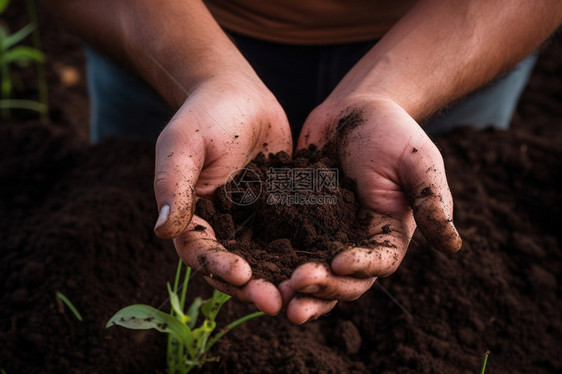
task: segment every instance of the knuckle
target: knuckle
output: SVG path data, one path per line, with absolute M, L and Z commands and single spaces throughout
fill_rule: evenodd
M 165 171 L 158 171 L 155 173 L 154 182 L 154 187 L 157 188 L 165 186 L 168 180 L 168 173 Z
M 398 249 L 395 245 L 394 247 L 379 247 L 372 250 L 368 251 L 367 256 L 368 254 L 367 266 L 355 275 L 357 277 L 365 278 L 369 277 L 388 276 L 394 273 L 399 267 L 402 257 Z

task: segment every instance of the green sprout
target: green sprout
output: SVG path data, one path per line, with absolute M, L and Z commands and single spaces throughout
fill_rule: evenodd
M 45 57 L 39 48 L 22 45 L 17 45 L 32 33 L 36 27 L 34 23 L 30 23 L 15 33 L 11 34 L 6 24 L 0 18 L 0 107 L 3 119 L 8 117 L 10 108 L 33 110 L 37 111 L 43 114 L 47 113 L 47 106 L 45 102 L 38 102 L 30 100 L 22 100 L 12 99 L 13 83 L 13 78 L 11 74 L 11 69 L 12 65 L 24 66 L 32 62 L 40 64 L 44 63 Z M 0 0 L 0 16 L 2 16 L 11 0 Z M 34 12 L 35 8 L 29 8 L 33 16 L 36 17 Z M 46 88 L 41 88 L 42 93 Z M 42 85 L 47 84 L 43 82 Z
M 195 367 L 200 367 L 206 363 L 218 361 L 218 357 L 209 356 L 208 352 L 218 340 L 236 326 L 249 320 L 264 315 L 264 312 L 256 312 L 240 318 L 213 334 L 216 327 L 215 320 L 221 308 L 231 297 L 215 289 L 210 299 L 203 300 L 199 297 L 195 298 L 190 307 L 185 312 L 186 293 L 192 268 L 187 265 L 179 297 L 178 294 L 182 265 L 180 260 L 177 270 L 173 289 L 168 282 L 167 287 L 172 311 L 168 314 L 148 305 L 138 304 L 127 306 L 116 313 L 106 324 L 106 328 L 117 325 L 131 329 L 154 329 L 168 334 L 167 355 L 168 374 L 174 374 L 187 373 Z M 197 327 L 197 322 L 200 312 L 203 316 L 202 321 Z
M 483 363 L 482 365 L 480 374 L 484 374 L 488 358 L 490 352 L 488 351 L 486 351 L 484 356 Z
M 47 76 L 45 64 L 45 56 L 42 60 L 36 63 L 37 70 L 39 101 L 42 105 L 42 110 L 40 110 L 41 117 L 43 122 L 48 121 L 48 97 Z M 27 0 L 27 6 L 29 18 L 32 24 L 37 26 L 33 32 L 33 45 L 35 49 L 41 51 L 43 50 L 37 13 L 36 0 Z
M 65 295 L 58 291 L 55 293 L 57 300 L 59 300 L 67 306 L 78 320 L 82 323 L 83 319 L 81 315 L 76 308 L 72 303 Z

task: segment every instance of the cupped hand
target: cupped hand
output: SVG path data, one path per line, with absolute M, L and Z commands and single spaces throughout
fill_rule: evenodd
M 418 124 L 401 106 L 386 98 L 363 98 L 340 101 L 336 104 L 327 102 L 315 109 L 307 119 L 298 142 L 298 148 L 304 148 L 311 144 L 323 145 L 331 142 L 339 159 L 344 173 L 356 181 L 356 193 L 362 206 L 362 215 L 368 218 L 368 236 L 370 244 L 364 247 L 356 247 L 339 253 L 328 266 L 311 263 L 304 264 L 296 269 L 289 280 L 280 285 L 288 317 L 293 323 L 302 323 L 315 318 L 331 310 L 338 300 L 347 301 L 356 299 L 369 289 L 377 278 L 390 275 L 397 269 L 404 256 L 417 224 L 431 245 L 444 252 L 454 252 L 460 249 L 462 241 L 452 222 L 453 204 L 440 152 Z
M 194 214 L 197 196 L 211 197 L 218 186 L 225 184 L 233 172 L 242 168 L 260 152 L 277 152 L 282 150 L 291 153 L 292 147 L 291 132 L 284 112 L 275 98 L 256 77 L 239 76 L 224 78 L 218 77 L 205 81 L 194 90 L 159 136 L 156 146 L 156 162 L 154 188 L 160 214 L 154 230 L 160 238 L 173 239 L 177 252 L 185 263 L 205 274 L 212 285 L 243 300 L 254 303 L 266 313 L 275 314 L 281 309 L 281 298 L 276 287 L 269 283 L 254 280 L 250 281 L 252 273 L 249 264 L 240 257 L 228 252 L 217 241 L 210 224 Z

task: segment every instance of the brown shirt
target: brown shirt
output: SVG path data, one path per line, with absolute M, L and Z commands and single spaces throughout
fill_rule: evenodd
M 275 42 L 305 45 L 333 44 L 373 40 L 379 38 L 408 11 L 415 1 L 411 0 L 250 0 L 204 0 L 209 9 L 221 26 L 229 30 L 248 36 Z

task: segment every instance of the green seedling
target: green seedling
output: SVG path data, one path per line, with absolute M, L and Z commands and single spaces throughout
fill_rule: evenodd
M 192 304 L 185 310 L 186 293 L 191 272 L 191 268 L 186 266 L 180 297 L 178 295 L 182 264 L 180 260 L 177 270 L 173 289 L 168 282 L 167 287 L 171 306 L 171 310 L 169 314 L 148 305 L 138 304 L 127 306 L 116 313 L 106 324 L 107 328 L 117 325 L 131 329 L 153 329 L 168 334 L 167 357 L 168 374 L 186 374 L 194 368 L 199 367 L 208 362 L 217 362 L 219 357 L 209 356 L 209 351 L 218 340 L 236 326 L 251 319 L 264 315 L 263 311 L 247 315 L 231 323 L 225 327 L 215 332 L 216 326 L 215 320 L 222 307 L 231 297 L 215 289 L 210 299 L 204 300 L 199 297 L 195 298 Z M 198 325 L 196 325 L 201 313 L 203 321 Z
M 488 351 L 486 351 L 484 355 L 483 363 L 481 369 L 480 374 L 484 374 L 488 358 L 490 352 Z
M 6 24 L 0 18 L 0 108 L 5 119 L 9 114 L 9 108 L 15 108 L 33 110 L 43 113 L 47 113 L 47 108 L 46 103 L 42 103 L 30 100 L 12 100 L 13 82 L 13 78 L 11 72 L 13 65 L 21 66 L 25 66 L 33 62 L 40 64 L 44 63 L 45 57 L 39 48 L 23 45 L 17 45 L 21 42 L 33 32 L 36 26 L 32 22 L 18 31 L 12 34 Z M 0 0 L 0 16 L 2 16 L 11 0 Z
M 43 122 L 48 122 L 48 92 L 45 62 L 45 57 L 43 57 L 42 61 L 36 63 L 37 71 L 39 99 L 41 106 L 39 110 Z M 43 51 L 37 12 L 36 0 L 27 0 L 27 6 L 29 18 L 32 24 L 37 26 L 33 32 L 33 46 L 38 50 Z
M 65 295 L 58 291 L 55 293 L 57 300 L 59 300 L 67 306 L 78 320 L 82 323 L 83 319 L 81 315 L 76 308 L 72 303 Z

